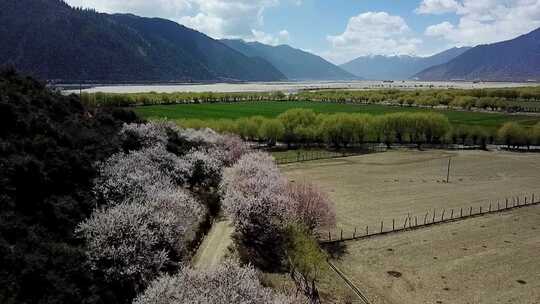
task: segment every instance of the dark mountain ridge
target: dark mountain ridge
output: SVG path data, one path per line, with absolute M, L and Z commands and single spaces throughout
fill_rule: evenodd
M 289 80 L 354 80 L 359 78 L 318 56 L 305 51 L 293 48 L 287 45 L 272 46 L 256 42 L 246 42 L 242 40 L 222 40 L 223 43 L 251 58 L 262 58 L 269 62 L 285 75 Z
M 462 80 L 501 81 L 540 81 L 540 28 L 511 40 L 485 45 L 481 45 L 471 49 L 447 63 L 429 68 L 414 76 L 421 80 Z
M 287 78 L 269 63 L 259 58 L 250 58 L 203 34 L 168 20 L 117 14 L 113 15 L 70 7 L 61 0 L 3 0 L 0 4 L 0 19 L 2 23 L 0 30 L 0 64 L 14 67 L 23 72 L 46 80 L 120 82 L 125 81 L 269 81 L 282 80 Z

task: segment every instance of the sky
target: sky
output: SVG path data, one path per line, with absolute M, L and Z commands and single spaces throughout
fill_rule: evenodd
M 172 20 L 202 32 L 216 39 L 227 38 L 241 39 L 275 45 L 286 44 L 317 54 L 334 63 L 340 64 L 361 56 L 374 55 L 407 55 L 428 56 L 455 46 L 473 46 L 511 39 L 540 27 L 540 0 L 65 0 L 69 5 L 90 8 L 109 13 L 130 13 L 147 17 L 159 17 Z

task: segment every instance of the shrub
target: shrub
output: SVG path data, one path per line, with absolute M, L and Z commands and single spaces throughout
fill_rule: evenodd
M 165 147 L 161 145 L 127 153 L 118 153 L 114 155 L 107 160 L 99 164 L 99 176 L 96 180 L 95 192 L 101 198 L 109 204 L 114 204 L 119 203 L 125 200 L 127 196 L 140 195 L 144 195 L 151 189 L 157 187 L 187 184 L 192 179 L 193 165 L 193 159 L 182 159 L 173 154 L 166 151 Z
M 33 79 L 19 76 L 13 71 L 0 72 L 0 283 L 0 303 L 123 303 L 126 299 L 122 290 L 105 283 L 86 266 L 83 244 L 74 237 L 74 230 L 78 223 L 89 216 L 95 206 L 99 205 L 92 193 L 93 179 L 97 173 L 94 164 L 105 159 L 120 150 L 119 132 L 123 124 L 136 121 L 136 114 L 120 109 L 98 109 L 82 106 L 78 96 L 66 96 L 50 91 Z
M 77 231 L 86 241 L 88 259 L 93 269 L 103 273 L 110 281 L 131 282 L 138 286 L 142 286 L 165 269 L 176 268 L 180 259 L 185 253 L 187 243 L 193 239 L 199 223 L 203 218 L 204 210 L 196 200 L 184 191 L 167 188 L 152 193 L 143 201 L 136 199 L 123 202 L 110 208 L 96 210 L 91 217 L 79 225 Z
M 200 148 L 201 149 L 194 150 L 190 152 L 183 158 L 189 165 L 191 169 L 187 182 L 191 188 L 196 186 L 204 188 L 217 187 L 221 181 L 222 173 L 222 168 L 224 165 L 225 156 L 221 149 L 212 148 L 208 149 Z
M 166 145 L 168 138 L 167 129 L 177 129 L 173 124 L 169 124 L 165 122 L 159 123 L 137 124 L 124 124 L 120 132 L 120 137 L 124 150 L 138 150 L 144 147 L 148 148 L 157 145 Z
M 533 127 L 533 128 L 531 132 L 533 140 L 533 143 L 537 145 L 540 145 L 540 122 Z
M 241 158 L 236 165 L 225 170 L 224 177 L 220 187 L 223 198 L 222 202 L 225 212 L 233 221 L 235 228 L 237 244 L 243 259 L 265 269 L 274 269 L 283 265 L 285 255 L 284 238 L 288 226 L 293 223 L 306 226 L 312 234 L 319 228 L 330 226 L 334 224 L 335 220 L 333 205 L 327 197 L 310 184 L 291 185 L 284 179 L 274 161 L 269 155 L 261 153 L 251 153 Z
M 499 139 L 505 143 L 508 147 L 513 146 L 519 146 L 525 144 L 527 135 L 525 130 L 520 126 L 517 123 L 511 122 L 505 124 L 499 129 L 497 134 Z
M 321 249 L 316 239 L 313 237 L 308 228 L 301 224 L 291 224 L 286 231 L 286 250 L 290 271 L 291 278 L 295 283 L 298 290 L 302 291 L 307 298 L 311 299 L 311 303 L 319 303 L 319 296 L 315 284 L 319 278 L 324 265 L 325 265 L 327 256 Z
M 235 226 L 236 238 L 242 250 L 241 254 L 243 259 L 250 261 L 257 266 L 267 269 L 271 269 L 277 265 L 281 265 L 283 253 L 276 244 L 282 244 L 283 230 L 290 216 L 291 201 L 287 193 L 286 181 L 280 174 L 279 170 L 270 156 L 262 153 L 251 153 L 241 158 L 236 165 L 225 170 L 223 181 L 220 187 L 222 192 L 222 205 L 227 215 L 232 219 Z
M 224 135 L 219 139 L 217 143 L 217 147 L 221 152 L 222 156 L 225 166 L 230 167 L 235 163 L 244 155 L 250 152 L 249 146 L 239 137 L 235 135 L 229 134 L 228 135 Z
M 259 134 L 258 133 L 259 125 L 256 120 L 248 118 L 242 118 L 238 120 L 237 121 L 237 129 L 238 135 L 240 135 L 244 140 L 248 140 L 253 141 L 257 139 Z
M 273 303 L 280 304 L 295 303 L 295 299 L 274 293 L 271 289 L 263 287 L 260 283 L 258 279 L 256 270 L 252 266 L 242 267 L 232 262 L 225 262 L 214 269 L 203 271 L 197 271 L 190 268 L 184 268 L 177 274 L 173 276 L 167 275 L 161 277 L 152 282 L 148 289 L 135 300 L 133 304 L 168 304 L 201 303 L 226 304 L 232 303 L 261 304 Z
M 297 131 L 304 129 L 312 129 L 317 119 L 317 116 L 313 110 L 309 109 L 294 109 L 286 111 L 278 116 L 278 120 L 280 120 L 284 127 L 284 136 L 283 141 L 289 145 L 299 141 L 299 137 Z
M 259 135 L 261 139 L 265 141 L 269 147 L 275 146 L 278 141 L 283 140 L 283 138 L 285 131 L 284 127 L 280 120 L 274 119 L 265 119 L 259 129 Z
M 305 226 L 312 233 L 321 228 L 330 227 L 335 224 L 335 214 L 334 203 L 330 200 L 326 194 L 317 189 L 317 187 L 309 183 L 288 183 L 288 192 L 293 202 L 293 209 L 294 217 L 298 223 Z

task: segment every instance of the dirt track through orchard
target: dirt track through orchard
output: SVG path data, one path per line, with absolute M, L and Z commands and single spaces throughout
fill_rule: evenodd
M 217 265 L 225 258 L 228 248 L 232 243 L 232 238 L 233 228 L 231 222 L 227 220 L 220 220 L 215 222 L 208 234 L 205 238 L 193 260 L 193 267 L 197 269 L 207 269 Z

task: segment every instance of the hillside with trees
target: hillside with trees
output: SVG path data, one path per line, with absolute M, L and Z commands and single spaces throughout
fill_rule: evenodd
M 297 304 L 320 301 L 316 285 L 320 268 L 326 258 L 317 241 L 321 229 L 335 225 L 333 203 L 312 184 L 292 184 L 286 180 L 269 154 L 251 151 L 238 136 L 217 133 L 209 129 L 184 129 L 167 122 L 146 123 L 138 120 L 134 114 L 118 108 L 91 108 L 81 105 L 78 95 L 65 96 L 50 91 L 34 80 L 17 76 L 12 70 L 0 73 L 0 186 L 5 190 L 0 197 L 0 267 L 0 302 L 7 303 L 167 303 L 174 297 L 176 303 L 255 303 Z M 190 263 L 205 233 L 219 214 L 229 217 L 234 224 L 235 234 L 231 257 L 208 269 L 193 269 Z M 278 291 L 268 287 L 261 280 L 261 270 L 290 275 L 291 287 Z
M 540 81 L 540 54 L 538 50 L 540 49 L 540 28 L 512 40 L 491 44 L 478 46 L 471 49 L 447 63 L 429 68 L 415 75 L 418 79 L 427 81 L 438 80 L 471 80 L 494 81 Z
M 203 34 L 168 20 L 153 18 L 144 18 L 131 15 L 112 15 L 70 7 L 61 0 L 5 0 L 0 3 L 0 18 L 2 22 L 0 29 L 0 63 L 16 68 L 21 72 L 41 79 L 68 82 L 94 81 L 99 82 L 157 82 L 224 81 L 271 81 L 287 79 L 284 75 L 265 60 L 258 58 L 250 58 Z
M 85 263 L 86 257 L 82 242 L 74 233 L 78 223 L 90 215 L 93 209 L 101 204 L 93 195 L 93 179 L 98 175 L 94 164 L 105 159 L 121 149 L 118 133 L 123 123 L 137 121 L 135 114 L 119 109 L 93 109 L 84 107 L 77 96 L 63 96 L 46 90 L 43 85 L 33 80 L 20 77 L 11 71 L 0 73 L 0 189 L 0 274 L 0 303 L 121 303 L 123 288 L 105 283 Z

